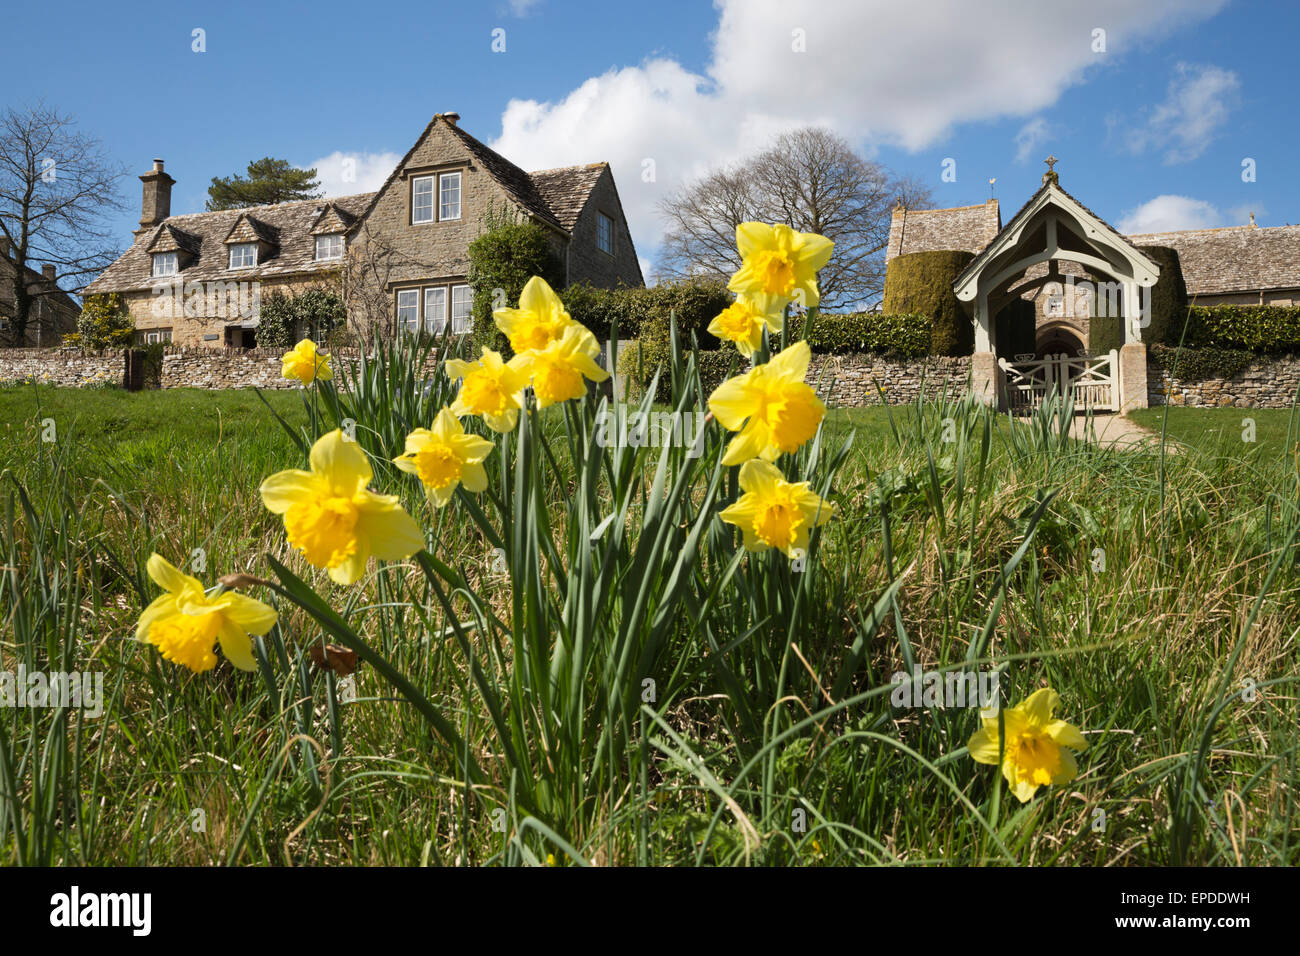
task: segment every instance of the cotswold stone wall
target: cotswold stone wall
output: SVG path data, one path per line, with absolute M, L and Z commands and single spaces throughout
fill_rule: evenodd
M 1155 362 L 1148 360 L 1148 393 L 1150 406 L 1228 407 L 1279 408 L 1290 407 L 1295 400 L 1300 383 L 1300 356 L 1258 358 L 1244 369 L 1229 378 L 1209 378 L 1193 381 L 1183 381 L 1171 377 L 1168 371 Z
M 876 383 L 884 392 L 884 404 L 907 404 L 923 393 L 929 398 L 938 398 L 946 390 L 950 395 L 961 396 L 968 390 L 971 370 L 971 358 L 967 356 L 954 357 L 934 356 L 912 359 L 892 359 L 870 354 L 849 354 L 845 355 L 814 355 L 807 380 L 829 406 L 850 407 L 883 404 Z
M 162 388 L 189 387 L 214 389 L 255 387 L 269 389 L 298 387 L 298 382 L 281 378 L 283 349 L 226 349 L 175 346 L 165 349 L 161 374 Z M 60 386 L 84 386 L 107 382 L 123 385 L 126 359 L 121 349 L 92 352 L 70 349 L 0 349 L 0 383 L 30 380 Z M 354 361 L 357 354 L 349 349 L 331 353 L 334 369 L 340 369 L 340 363 Z

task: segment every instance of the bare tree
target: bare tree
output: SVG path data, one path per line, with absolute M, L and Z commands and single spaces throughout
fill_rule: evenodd
M 909 208 L 929 208 L 930 191 L 912 179 L 897 177 L 883 166 L 858 155 L 843 138 L 821 127 L 808 127 L 781 135 L 769 149 L 739 164 L 712 173 L 678 191 L 658 206 L 666 225 L 658 268 L 660 278 L 699 276 L 729 277 L 741 264 L 735 248 L 735 227 L 746 220 L 785 223 L 793 228 L 826 236 L 836 242 L 833 257 L 818 277 L 823 308 L 833 309 L 864 305 L 878 298 L 883 288 L 884 262 L 892 209 L 900 201 Z
M 13 303 L 11 336 L 21 343 L 31 322 L 45 321 L 37 317 L 32 304 L 43 296 L 59 294 L 50 285 L 30 282 L 26 270 L 40 271 L 39 263 L 54 264 L 56 282 L 67 291 L 78 291 L 117 257 L 119 249 L 113 242 L 107 216 L 124 208 L 116 192 L 126 170 L 108 159 L 99 140 L 77 132 L 75 121 L 41 104 L 23 111 L 9 108 L 0 117 L 0 238 L 7 240 L 15 266 L 0 279 L 8 285 L 3 298 Z M 43 309 L 40 314 L 51 316 L 53 310 Z

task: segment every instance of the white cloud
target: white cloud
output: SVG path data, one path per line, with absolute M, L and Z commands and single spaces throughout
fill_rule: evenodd
M 1029 159 L 1032 153 L 1053 134 L 1044 117 L 1037 117 L 1024 124 L 1015 136 L 1015 143 L 1017 148 L 1016 161 L 1022 163 Z
M 313 161 L 304 168 L 316 168 L 326 197 L 338 197 L 377 190 L 401 160 L 401 155 L 393 152 L 372 153 L 361 151 L 335 151 L 329 155 Z
M 1241 84 L 1236 72 L 1213 66 L 1178 63 L 1169 85 L 1166 98 L 1125 133 L 1126 146 L 1134 155 L 1152 148 L 1165 148 L 1164 164 L 1174 164 L 1194 160 L 1202 154 L 1237 103 Z
M 508 0 L 508 5 L 512 14 L 517 17 L 526 17 L 541 0 Z
M 996 5 L 957 0 L 931 0 L 920 17 L 916 5 L 882 0 L 717 0 L 719 19 L 707 69 L 697 74 L 673 59 L 657 58 L 592 77 L 556 101 L 512 100 L 503 113 L 501 134 L 491 144 L 523 167 L 535 169 L 601 160 L 611 161 L 636 243 L 648 251 L 661 234 L 654 204 L 683 181 L 768 144 L 773 133 L 800 125 L 825 124 L 857 143 L 894 143 L 913 150 L 931 145 L 959 123 L 1011 116 L 1030 116 L 1053 104 L 1064 90 L 1127 49 L 1215 13 L 1226 0 L 1098 0 L 1090 4 L 1044 4 L 1039 0 L 1004 0 Z M 1100 23 L 1107 28 L 1109 53 L 1092 52 L 1092 30 Z M 654 181 L 643 178 L 645 159 L 654 160 Z
M 1209 202 L 1189 197 L 1170 194 L 1165 194 L 1156 197 L 1125 213 L 1118 222 L 1116 228 L 1124 235 L 1220 227 L 1226 224 L 1225 217 Z

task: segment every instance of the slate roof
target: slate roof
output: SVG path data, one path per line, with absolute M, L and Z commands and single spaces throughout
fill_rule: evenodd
M 1300 288 L 1300 226 L 1259 227 L 1247 225 L 1215 229 L 1138 234 L 1127 236 L 1134 244 L 1168 246 L 1177 251 L 1189 295 L 1214 294 Z
M 140 235 L 131 247 L 86 288 L 85 294 L 129 291 L 147 288 L 153 283 L 151 247 L 158 239 L 160 249 L 169 244 L 169 239 L 188 251 L 197 250 L 197 258 L 179 274 L 185 280 L 213 280 L 238 281 L 338 269 L 338 261 L 316 262 L 313 229 L 325 206 L 333 204 L 348 216 L 357 217 L 369 206 L 375 194 L 367 193 L 329 200 L 317 199 L 239 209 L 172 216 L 159 226 Z M 271 255 L 251 269 L 229 270 L 225 241 L 238 224 L 242 229 L 246 223 L 257 236 L 271 236 L 276 245 Z
M 536 171 L 529 173 L 538 191 L 564 229 L 571 232 L 597 182 L 607 167 L 607 163 L 601 162 L 592 164 Z
M 456 136 L 473 158 L 527 213 L 569 235 L 607 163 L 597 163 L 528 173 L 439 114 L 433 118 L 377 192 L 328 200 L 322 199 L 169 217 L 164 223 L 137 238 L 132 247 L 87 287 L 86 294 L 145 290 L 153 284 L 151 252 L 182 249 L 195 258 L 180 274 L 186 281 L 219 279 L 230 281 L 288 275 L 338 268 L 337 261 L 315 263 L 314 235 L 351 229 L 370 212 L 382 191 L 401 173 L 434 124 L 442 119 L 446 129 Z M 274 254 L 252 269 L 229 270 L 226 241 L 263 241 L 275 246 Z
M 998 201 L 994 199 L 978 205 L 937 209 L 895 209 L 892 215 L 887 253 L 887 260 L 901 254 L 941 250 L 963 250 L 978 254 L 1001 230 L 1001 219 Z

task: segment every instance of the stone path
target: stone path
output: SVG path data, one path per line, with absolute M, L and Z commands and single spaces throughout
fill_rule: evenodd
M 1158 450 L 1160 437 L 1158 433 L 1152 432 L 1124 416 L 1116 414 L 1102 414 L 1093 416 L 1091 424 L 1100 445 L 1107 446 L 1116 446 L 1141 445 L 1149 442 L 1154 450 Z M 1071 423 L 1070 432 L 1071 437 L 1081 440 L 1085 438 L 1085 428 L 1086 416 L 1076 415 Z M 1172 453 L 1177 448 L 1172 441 L 1167 441 L 1166 451 Z

